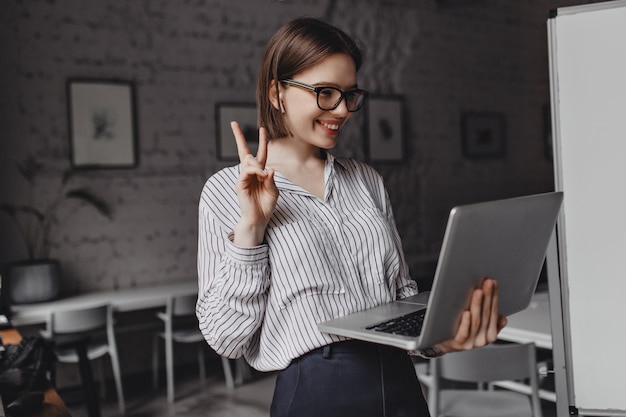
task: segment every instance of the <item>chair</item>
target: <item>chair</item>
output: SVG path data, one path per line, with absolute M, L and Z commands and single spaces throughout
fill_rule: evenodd
M 450 353 L 431 361 L 432 383 L 428 393 L 430 411 L 433 417 L 445 416 L 508 417 L 528 416 L 541 417 L 541 405 L 539 397 L 538 378 L 535 347 L 531 342 L 527 344 L 494 344 L 469 351 Z M 527 380 L 531 389 L 529 395 L 502 389 L 494 390 L 490 384 L 488 390 L 483 389 L 486 382 Z M 450 384 L 445 381 L 455 381 L 463 383 L 474 382 L 478 384 L 478 389 L 469 389 L 449 388 Z
M 165 311 L 157 313 L 157 317 L 164 322 L 164 330 L 156 333 L 153 342 L 153 387 L 158 388 L 159 348 L 159 340 L 164 339 L 167 386 L 167 398 L 170 405 L 174 403 L 174 375 L 173 352 L 174 342 L 197 344 L 197 356 L 199 364 L 199 376 L 202 384 L 206 381 L 204 355 L 208 345 L 199 329 L 195 315 L 196 295 L 182 295 L 169 297 L 167 301 Z M 232 390 L 235 384 L 229 360 L 225 357 L 221 357 L 227 387 Z
M 86 357 L 91 361 L 109 355 L 116 387 L 119 411 L 121 415 L 125 415 L 125 408 L 118 354 L 113 325 L 113 311 L 110 304 L 96 307 L 56 311 L 51 314 L 44 336 L 53 338 L 56 342 L 56 352 L 59 363 L 78 363 L 81 367 L 81 374 L 83 374 L 84 366 L 80 359 L 79 353 L 81 353 L 73 339 L 86 341 Z M 103 330 L 107 333 L 103 339 L 97 332 Z M 85 385 L 90 381 L 83 381 Z M 100 382 L 104 385 L 104 380 Z

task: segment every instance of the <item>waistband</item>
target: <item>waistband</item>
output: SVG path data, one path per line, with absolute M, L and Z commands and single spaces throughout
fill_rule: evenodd
M 345 340 L 347 341 L 336 342 L 313 350 L 302 356 L 313 355 L 320 355 L 324 358 L 330 358 L 335 353 L 353 353 L 357 354 L 368 353 L 396 353 L 407 354 L 404 350 L 397 348 L 380 344 L 354 340 Z

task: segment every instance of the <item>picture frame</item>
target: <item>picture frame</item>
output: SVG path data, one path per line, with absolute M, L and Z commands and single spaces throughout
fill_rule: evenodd
M 230 125 L 231 121 L 237 121 L 239 124 L 247 140 L 252 153 L 256 154 L 258 147 L 258 134 L 257 111 L 255 103 L 249 103 L 221 102 L 216 104 L 216 120 L 217 156 L 219 161 L 239 161 L 236 143 Z
M 66 80 L 67 98 L 71 164 L 73 168 L 95 169 L 100 168 L 132 168 L 138 166 L 136 107 L 135 87 L 132 81 L 76 78 Z
M 369 96 L 367 103 L 367 143 L 366 156 L 369 161 L 374 162 L 397 162 L 404 159 L 405 152 L 404 97 L 395 95 L 388 95 L 384 96 Z
M 504 117 L 501 113 L 489 112 L 466 112 L 461 115 L 462 139 L 462 152 L 465 157 L 471 159 L 479 159 L 500 158 L 505 155 L 505 124 Z

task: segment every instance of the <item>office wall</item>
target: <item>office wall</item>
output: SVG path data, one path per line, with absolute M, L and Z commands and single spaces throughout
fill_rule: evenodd
M 375 164 L 386 180 L 409 264 L 417 276 L 431 272 L 422 264 L 437 255 L 449 208 L 456 204 L 549 190 L 553 187 L 552 164 L 545 154 L 543 106 L 549 101 L 546 20 L 548 10 L 574 1 L 538 1 L 519 2 L 439 0 L 336 0 L 240 0 L 154 1 L 8 0 L 0 3 L 0 201 L 24 199 L 25 185 L 13 169 L 13 162 L 33 153 L 48 166 L 47 179 L 37 191 L 37 198 L 46 198 L 70 164 L 65 84 L 68 77 L 117 78 L 136 82 L 139 137 L 139 165 L 136 169 L 86 171 L 78 174 L 76 184 L 88 185 L 112 203 L 117 214 L 111 223 L 87 209 L 79 211 L 59 231 L 52 255 L 63 260 L 65 292 L 146 285 L 195 276 L 197 201 L 204 180 L 215 171 L 230 164 L 216 159 L 214 104 L 223 101 L 253 102 L 257 66 L 263 45 L 280 24 L 299 15 L 320 16 L 353 34 L 365 48 L 366 60 L 358 83 L 373 93 L 406 96 L 406 158 L 397 164 Z M 498 111 L 506 120 L 506 155 L 499 160 L 469 160 L 462 155 L 460 116 L 462 111 Z M 149 339 L 135 331 L 119 335 L 125 374 L 149 369 Z M 364 159 L 366 142 L 362 133 L 366 114 L 355 115 L 336 152 Z M 0 215 L 0 265 L 25 256 L 12 224 Z M 150 314 L 135 318 L 120 317 L 120 322 L 148 322 Z
M 195 275 L 197 200 L 204 180 L 215 171 L 230 164 L 216 159 L 214 104 L 223 101 L 253 102 L 257 65 L 263 45 L 280 24 L 299 15 L 320 16 L 352 33 L 365 48 L 366 60 L 358 83 L 373 93 L 406 96 L 406 158 L 397 164 L 376 164 L 387 183 L 409 263 L 418 274 L 422 262 L 437 256 L 448 210 L 455 204 L 549 190 L 553 185 L 552 164 L 545 155 L 543 106 L 549 101 L 545 20 L 549 9 L 572 1 L 421 1 L 241 0 L 216 0 L 173 2 L 106 0 L 88 4 L 80 0 L 33 0 L 1 2 L 2 60 L 0 71 L 1 172 L 3 189 L 0 199 L 22 200 L 25 187 L 12 169 L 13 161 L 33 153 L 48 166 L 47 179 L 37 191 L 38 198 L 48 196 L 69 163 L 69 147 L 65 84 L 67 77 L 118 78 L 136 82 L 139 137 L 139 167 L 134 169 L 85 171 L 78 174 L 77 183 L 87 185 L 111 201 L 117 214 L 111 223 L 88 209 L 78 211 L 57 235 L 52 255 L 63 260 L 65 292 L 71 292 L 164 282 Z M 463 111 L 496 111 L 504 114 L 506 125 L 506 155 L 501 159 L 471 160 L 462 155 L 460 116 Z M 336 153 L 364 159 L 364 114 L 358 114 Z M 0 263 L 18 259 L 24 254 L 14 229 L 4 216 L 0 220 L 3 242 Z

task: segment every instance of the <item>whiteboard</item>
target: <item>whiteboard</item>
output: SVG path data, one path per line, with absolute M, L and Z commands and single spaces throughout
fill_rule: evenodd
M 587 5 L 561 8 L 548 21 L 552 115 L 555 159 L 555 189 L 564 192 L 563 212 L 559 222 L 559 250 L 566 370 L 570 405 L 576 408 L 579 415 L 626 415 L 626 327 L 623 323 L 626 313 L 626 1 L 612 1 Z

